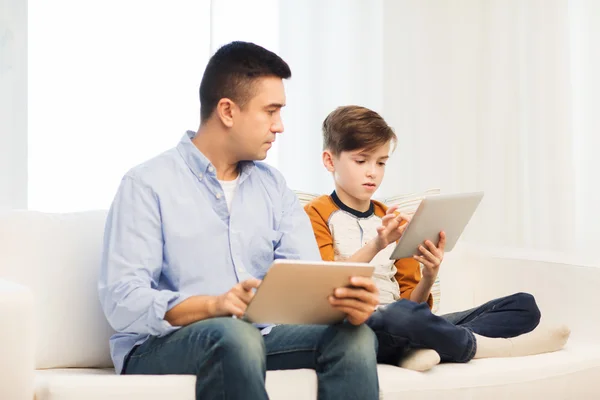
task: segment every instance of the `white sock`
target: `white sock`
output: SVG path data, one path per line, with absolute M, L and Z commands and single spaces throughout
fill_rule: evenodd
M 398 366 L 404 368 L 421 372 L 424 372 L 430 369 L 434 366 L 440 363 L 440 357 L 438 353 L 434 350 L 430 349 L 414 349 L 416 350 L 411 350 L 404 355 Z
M 477 345 L 477 350 L 474 358 L 511 357 L 525 356 L 557 351 L 563 348 L 569 338 L 570 330 L 567 326 L 562 325 L 551 327 L 543 327 L 539 326 L 531 332 L 512 338 L 491 338 L 482 336 L 475 334 Z

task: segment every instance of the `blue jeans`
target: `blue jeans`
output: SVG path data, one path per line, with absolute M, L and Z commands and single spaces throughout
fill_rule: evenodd
M 267 370 L 311 368 L 316 371 L 318 379 L 318 399 L 378 399 L 379 394 L 376 355 L 377 342 L 374 334 L 366 325 L 356 326 L 344 323 L 331 326 L 319 325 L 296 326 L 288 325 L 275 326 L 268 335 L 262 336 L 257 328 L 245 322 L 231 318 L 213 318 L 191 324 L 163 337 L 152 337 L 132 351 L 126 361 L 123 374 L 191 374 L 197 376 L 196 399 L 268 399 L 264 384 Z
M 366 322 L 374 331 L 379 341 L 378 361 L 384 363 L 397 364 L 405 352 L 411 349 L 427 348 L 437 351 L 442 361 L 463 363 L 471 360 L 474 356 L 477 348 L 474 333 L 482 336 L 507 338 L 517 336 L 531 331 L 539 324 L 540 312 L 533 296 L 526 293 L 518 293 L 509 296 L 493 300 L 478 307 L 465 311 L 438 316 L 433 314 L 426 303 L 419 304 L 408 300 L 400 300 L 380 308 Z

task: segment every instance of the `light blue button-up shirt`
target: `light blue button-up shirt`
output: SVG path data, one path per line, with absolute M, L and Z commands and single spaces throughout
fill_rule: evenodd
M 111 354 L 117 373 L 122 373 L 124 359 L 134 346 L 143 343 L 150 335 L 161 336 L 180 328 L 168 323 L 164 318 L 166 311 L 193 295 L 219 295 L 226 292 L 239 282 L 254 276 L 261 280 L 275 259 L 320 260 L 320 255 L 308 217 L 278 171 L 262 162 L 241 162 L 238 187 L 233 199 L 230 213 L 214 168 L 209 161 L 191 141 L 196 132 L 188 132 L 176 147 L 130 170 L 122 181 L 108 215 L 105 230 L 99 289 L 100 301 L 108 321 L 117 332 L 110 340 Z

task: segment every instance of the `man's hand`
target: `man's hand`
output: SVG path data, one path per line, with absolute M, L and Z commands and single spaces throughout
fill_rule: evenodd
M 420 255 L 415 255 L 412 257 L 424 265 L 423 272 L 423 278 L 427 279 L 433 282 L 437 276 L 439 271 L 439 268 L 443 259 L 446 240 L 445 232 L 441 231 L 439 235 L 439 241 L 437 247 L 431 241 L 427 240 L 421 245 L 419 247 Z
M 387 210 L 386 214 L 382 219 L 382 225 L 377 228 L 377 232 L 378 236 L 375 240 L 377 251 L 381 251 L 391 243 L 398 241 L 404 232 L 412 217 L 402 213 L 396 214 L 395 212 L 398 206 L 392 206 Z
M 252 278 L 241 282 L 236 285 L 229 291 L 219 296 L 215 296 L 211 311 L 212 316 L 217 317 L 234 315 L 241 318 L 243 316 L 250 301 L 254 295 L 253 289 L 258 288 L 261 282 L 260 280 Z
M 329 298 L 330 303 L 335 308 L 345 313 L 349 322 L 354 325 L 359 325 L 365 322 L 371 316 L 379 302 L 379 293 L 375 284 L 371 278 L 363 277 L 352 277 L 350 282 L 353 287 L 338 288 L 334 290 L 334 295 Z

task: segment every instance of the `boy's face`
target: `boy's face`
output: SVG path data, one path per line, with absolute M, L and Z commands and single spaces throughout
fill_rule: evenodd
M 323 160 L 326 167 L 333 174 L 336 185 L 336 190 L 340 196 L 347 197 L 346 201 L 355 204 L 346 204 L 353 208 L 357 208 L 369 202 L 375 192 L 379 187 L 384 176 L 385 170 L 385 165 L 389 157 L 390 147 L 390 141 L 385 144 L 370 151 L 363 150 L 345 151 L 336 156 L 325 150 L 323 156 Z

